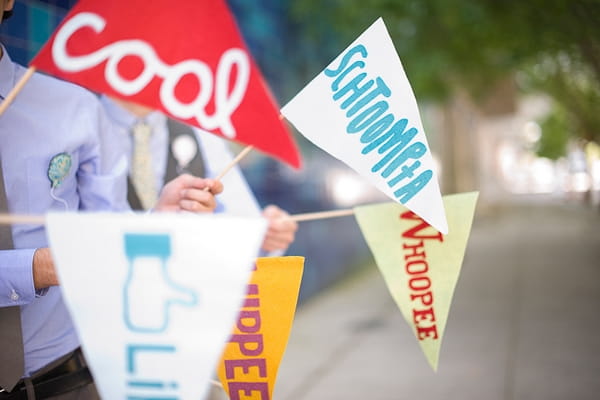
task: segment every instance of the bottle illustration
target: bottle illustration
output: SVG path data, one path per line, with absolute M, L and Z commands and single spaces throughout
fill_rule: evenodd
M 164 234 L 132 234 L 124 234 L 125 253 L 129 263 L 129 270 L 124 286 L 124 319 L 127 326 L 131 331 L 150 333 L 157 333 L 164 332 L 168 326 L 172 306 L 194 307 L 198 302 L 197 296 L 195 292 L 172 281 L 169 275 L 168 261 L 171 255 L 170 235 Z

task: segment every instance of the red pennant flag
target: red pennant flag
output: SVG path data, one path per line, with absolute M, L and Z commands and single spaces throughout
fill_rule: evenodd
M 261 74 L 245 45 L 234 20 L 224 0 L 180 0 L 170 5 L 158 0 L 80 0 L 30 64 L 50 74 L 86 87 L 91 90 L 158 109 L 174 118 L 238 142 L 251 145 L 296 167 L 300 167 L 300 157 L 286 125 L 280 119 L 278 107 Z

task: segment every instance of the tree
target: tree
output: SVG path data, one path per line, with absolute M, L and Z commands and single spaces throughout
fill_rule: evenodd
M 453 0 L 329 0 L 297 0 L 294 4 L 294 14 L 320 43 L 328 38 L 327 33 L 336 32 L 341 50 L 380 15 L 384 18 L 417 97 L 421 99 L 444 100 L 458 88 L 466 88 L 475 100 L 483 100 L 494 83 L 510 78 L 516 80 L 522 91 L 537 91 L 548 94 L 573 122 L 570 132 L 588 140 L 600 140 L 600 74 L 600 0 Z

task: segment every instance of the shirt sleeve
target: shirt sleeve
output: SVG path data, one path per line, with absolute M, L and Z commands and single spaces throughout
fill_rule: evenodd
M 32 266 L 35 249 L 19 249 L 15 250 L 4 250 L 0 251 L 0 307 L 17 306 L 30 303 L 36 296 L 33 280 Z
M 275 250 L 270 252 L 264 251 L 266 250 L 261 249 L 259 253 L 259 257 L 281 257 L 285 255 L 285 251 L 283 250 Z
M 101 158 L 101 148 L 103 137 L 107 135 L 107 130 L 112 129 L 112 125 L 108 121 L 99 102 L 97 100 L 86 109 L 87 116 L 83 123 L 88 132 L 88 142 L 82 147 L 77 179 L 79 188 L 80 204 L 80 210 L 89 211 L 130 211 L 127 199 L 127 162 L 124 157 L 109 165 Z

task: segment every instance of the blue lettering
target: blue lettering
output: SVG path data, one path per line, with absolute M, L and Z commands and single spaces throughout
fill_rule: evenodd
M 340 110 L 346 110 L 345 114 L 348 119 L 346 131 L 349 135 L 361 132 L 360 141 L 365 145 L 361 152 L 364 156 L 375 150 L 383 156 L 371 169 L 372 173 L 380 173 L 383 178 L 390 178 L 393 173 L 397 174 L 387 181 L 387 185 L 391 188 L 406 180 L 407 182 L 393 193 L 400 203 L 406 203 L 428 184 L 434 173 L 430 170 L 425 170 L 419 174 L 418 171 L 422 164 L 419 160 L 427 151 L 426 143 L 418 141 L 411 143 L 419 131 L 414 127 L 408 128 L 409 121 L 405 117 L 397 121 L 393 113 L 386 113 L 390 107 L 387 98 L 391 97 L 392 92 L 384 80 L 378 76 L 370 80 L 367 72 L 360 72 L 366 68 L 367 49 L 362 45 L 356 45 L 345 53 L 336 67 L 330 67 L 324 70 L 325 76 L 332 78 L 331 87 L 333 100 L 339 103 Z
M 147 345 L 138 345 L 130 344 L 126 346 L 127 358 L 127 371 L 130 373 L 136 373 L 136 366 L 135 357 L 138 352 L 148 352 L 152 353 L 163 352 L 175 353 L 176 351 L 175 346 L 169 345 L 155 345 L 151 344 Z
M 346 69 L 342 74 L 337 77 L 335 81 L 331 84 L 331 88 L 334 92 L 338 90 L 340 83 L 348 74 L 351 71 L 357 67 L 363 68 L 366 64 L 362 61 L 356 61 L 356 62 Z
M 420 161 L 417 161 L 410 166 L 403 165 L 401 169 L 401 173 L 394 178 L 388 182 L 388 187 L 392 187 L 405 178 L 412 178 L 414 174 L 414 171 L 421 165 Z
M 426 146 L 421 142 L 416 142 L 412 144 L 390 163 L 386 169 L 382 172 L 382 176 L 386 178 L 397 168 L 410 158 L 411 159 L 415 159 L 419 158 L 425 154 L 427 150 Z
M 351 103 L 355 101 L 363 94 L 374 84 L 373 80 L 368 81 L 367 83 L 362 86 L 358 86 L 366 76 L 366 73 L 362 73 L 358 75 L 350 82 L 333 95 L 333 99 L 337 101 L 338 100 L 348 93 L 353 93 L 341 104 L 341 108 L 344 109 L 348 107 Z
M 374 140 L 362 150 L 362 154 L 367 154 L 387 140 L 388 141 L 377 150 L 381 154 L 395 144 L 400 143 L 401 148 L 407 145 L 414 137 L 418 131 L 414 128 L 409 129 L 408 131 L 404 131 L 407 125 L 408 121 L 407 119 L 401 119 L 392 126 L 389 131 Z
M 416 135 L 418 133 L 417 129 L 413 127 L 407 131 L 402 133 L 395 134 L 384 144 L 377 150 L 381 154 L 386 151 L 390 147 L 399 142 L 401 143 L 403 147 L 409 143 Z
M 424 187 L 425 187 L 432 177 L 433 174 L 431 170 L 426 170 L 420 174 L 417 178 L 407 184 L 394 192 L 394 194 L 399 200 L 403 205 L 407 202 Z
M 391 159 L 397 155 L 402 149 L 404 145 L 399 145 L 394 148 L 384 157 L 376 164 L 372 167 L 371 172 L 375 173 L 376 172 L 380 170 L 384 166 L 391 161 Z
M 370 93 L 366 95 L 351 108 L 346 114 L 347 117 L 351 117 L 358 111 L 365 106 L 374 99 L 380 94 L 386 97 L 390 97 L 391 91 L 385 83 L 380 77 L 375 78 L 376 86 Z
M 369 108 L 360 114 L 356 117 L 348 124 L 347 129 L 347 133 L 351 134 L 356 133 L 364 129 L 371 124 L 385 112 L 389 107 L 388 102 L 380 101 Z M 370 115 L 370 116 L 365 122 L 365 118 Z
M 368 53 L 366 49 L 363 45 L 357 45 L 348 51 L 343 57 L 341 62 L 339 66 L 336 70 L 326 69 L 324 70 L 325 75 L 330 77 L 334 77 L 340 73 L 344 69 L 351 59 L 355 54 L 360 53 L 364 59 L 367 57 Z
M 131 400 L 178 400 L 181 396 L 177 393 L 179 390 L 179 382 L 168 379 L 166 381 L 158 380 L 152 376 L 146 376 L 138 368 L 138 364 L 150 364 L 160 362 L 167 352 L 175 354 L 178 351 L 174 345 L 154 344 L 126 344 L 126 367 L 128 375 L 126 382 L 127 391 L 126 395 L 126 399 Z M 145 360 L 142 363 L 138 358 L 144 355 Z
M 368 143 L 374 139 L 378 135 L 382 132 L 386 130 L 392 124 L 394 120 L 394 116 L 392 114 L 388 114 L 379 120 L 370 126 L 361 136 L 360 141 L 363 143 Z

